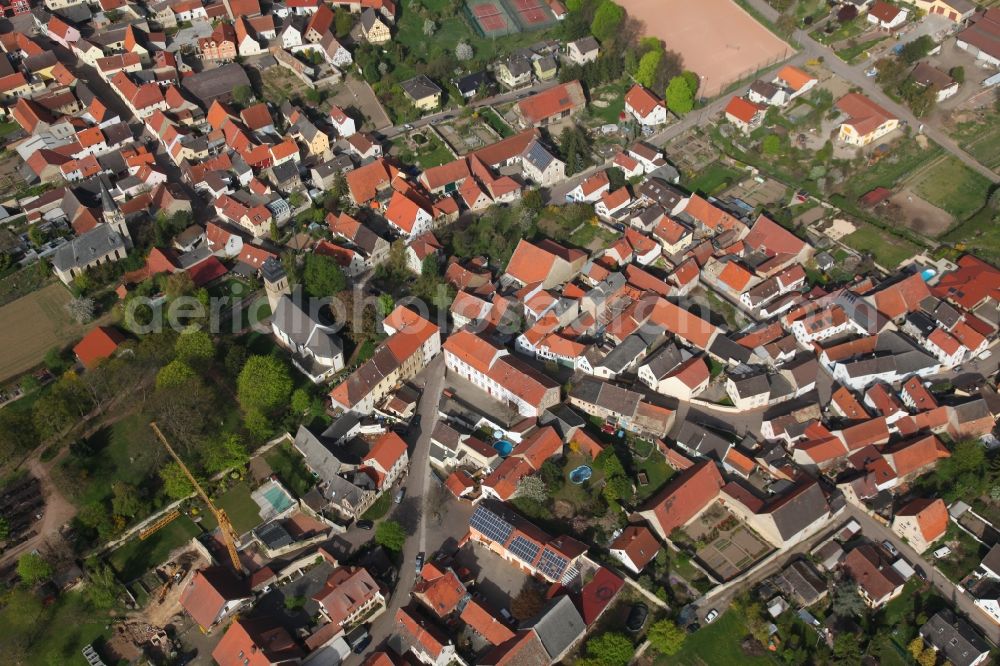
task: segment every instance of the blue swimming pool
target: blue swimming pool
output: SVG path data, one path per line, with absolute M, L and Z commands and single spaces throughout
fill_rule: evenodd
M 273 485 L 262 493 L 264 497 L 271 505 L 276 513 L 282 513 L 291 507 L 294 503 L 291 497 L 279 486 Z
M 502 457 L 507 457 L 512 451 L 514 447 L 513 443 L 507 440 L 499 440 L 494 443 L 493 447 L 498 453 Z
M 590 479 L 592 475 L 592 467 L 585 465 L 581 465 L 570 472 L 569 477 L 572 484 L 579 485 Z

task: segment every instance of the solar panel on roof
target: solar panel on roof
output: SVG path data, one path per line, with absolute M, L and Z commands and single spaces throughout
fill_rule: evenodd
M 529 563 L 533 562 L 537 556 L 539 551 L 539 546 L 520 535 L 515 537 L 508 548 L 509 551 L 524 562 Z
M 559 578 L 568 564 L 568 559 L 559 554 L 548 549 L 543 550 L 537 569 L 544 575 L 549 578 L 554 580 Z
M 513 526 L 508 522 L 496 514 L 483 507 L 478 507 L 474 513 L 470 520 L 470 526 L 486 536 L 487 538 L 501 543 L 505 543 L 513 530 Z

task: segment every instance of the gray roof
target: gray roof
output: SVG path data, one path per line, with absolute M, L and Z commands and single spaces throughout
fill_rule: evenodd
M 65 271 L 84 266 L 118 249 L 125 249 L 125 239 L 110 225 L 104 223 L 99 225 L 59 247 L 53 257 L 52 263 L 58 270 Z
M 796 599 L 799 604 L 805 606 L 811 605 L 827 594 L 827 586 L 825 578 L 806 559 L 797 559 L 789 565 L 780 573 L 773 578 L 775 585 L 785 594 Z
M 709 353 L 728 362 L 734 361 L 738 363 L 746 363 L 750 361 L 752 357 L 752 351 L 743 346 L 733 341 L 728 337 L 721 335 L 716 335 L 713 340 L 708 349 Z
M 700 425 L 690 421 L 684 421 L 674 438 L 677 443 L 698 454 L 707 457 L 711 455 L 721 461 L 732 446 L 732 442 Z
M 370 31 L 376 22 L 383 22 L 373 9 L 369 7 L 362 11 L 360 19 L 361 25 L 364 31 L 366 32 Z
M 309 468 L 324 481 L 329 481 L 337 476 L 341 468 L 342 463 L 329 447 L 304 426 L 300 426 L 294 438 L 294 447 L 302 453 Z
M 659 349 L 647 358 L 642 366 L 648 367 L 654 377 L 658 380 L 662 379 L 668 375 L 683 362 L 682 352 L 676 344 L 672 343 L 668 343 Z
M 342 351 L 342 346 L 340 340 L 329 328 L 322 325 L 307 312 L 303 308 L 302 304 L 296 300 L 284 294 L 279 300 L 272 318 L 272 324 L 285 334 L 298 346 L 306 349 L 316 356 L 324 358 L 331 358 Z
M 277 521 L 273 521 L 253 530 L 254 535 L 269 549 L 274 550 L 292 544 L 294 540 L 285 528 Z
M 795 489 L 769 503 L 762 513 L 766 513 L 771 515 L 782 538 L 787 541 L 793 538 L 801 532 L 829 514 L 829 508 L 825 495 L 817 482 L 809 481 Z
M 433 95 L 441 93 L 441 88 L 427 77 L 424 75 L 420 75 L 403 82 L 399 85 L 412 100 L 420 100 Z
M 582 53 L 587 53 L 591 51 L 599 49 L 599 44 L 593 36 L 587 36 L 570 43 L 575 45 L 578 50 Z
M 556 159 L 537 139 L 533 139 L 522 153 L 522 159 L 526 160 L 532 164 L 537 170 L 543 171 Z
M 766 372 L 761 371 L 755 374 L 750 374 L 739 376 L 731 374 L 730 378 L 733 382 L 737 395 L 742 398 L 766 394 L 770 394 L 770 387 Z
M 779 91 L 779 87 L 774 83 L 762 80 L 758 80 L 751 84 L 749 89 L 767 99 L 771 98 Z
M 640 194 L 650 199 L 669 211 L 674 209 L 686 195 L 682 192 L 665 181 L 658 178 L 649 178 L 640 186 L 639 191 Z
M 513 56 L 507 60 L 504 64 L 512 76 L 516 77 L 531 73 L 531 62 L 528 58 L 517 56 Z
M 431 436 L 432 441 L 444 446 L 453 451 L 457 450 L 457 448 L 461 440 L 461 434 L 442 420 L 439 420 L 435 426 Z
M 586 627 L 582 618 L 568 595 L 564 595 L 550 601 L 546 608 L 538 618 L 526 624 L 525 627 L 533 630 L 541 641 L 551 660 L 556 660 L 585 632 Z
M 588 402 L 607 410 L 613 414 L 629 418 L 634 415 L 642 396 L 636 392 L 593 378 L 587 377 L 575 385 L 569 396 Z
M 930 618 L 920 629 L 920 635 L 929 643 L 934 646 L 943 657 L 954 666 L 970 666 L 974 663 L 983 655 L 989 653 L 990 647 L 984 638 L 965 620 L 957 617 L 948 609 L 943 609 Z
M 199 100 L 205 108 L 209 107 L 214 100 L 222 98 L 229 98 L 236 87 L 243 85 L 250 86 L 250 81 L 243 67 L 236 63 L 229 63 L 216 68 L 206 70 L 183 78 L 181 86 Z
M 597 366 L 607 368 L 614 373 L 621 373 L 631 366 L 648 347 L 647 341 L 640 334 L 636 333 L 627 337 L 619 344 L 612 349 Z

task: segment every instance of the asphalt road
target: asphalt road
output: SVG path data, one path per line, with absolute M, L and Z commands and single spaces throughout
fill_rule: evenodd
M 435 357 L 416 379 L 418 385 L 423 381 L 423 389 L 416 412 L 420 419 L 419 428 L 413 450 L 410 455 L 409 470 L 405 485 L 407 491 L 404 505 L 408 504 L 416 513 L 416 524 L 412 526 L 403 550 L 401 567 L 397 585 L 389 601 L 387 610 L 374 620 L 369 629 L 372 640 L 364 655 L 352 655 L 345 663 L 349 666 L 360 664 L 363 656 L 382 647 L 385 641 L 394 632 L 396 612 L 408 603 L 410 592 L 416 580 L 415 561 L 418 553 L 423 552 L 428 556 L 442 544 L 431 542 L 431 550 L 428 550 L 428 517 L 424 505 L 430 483 L 437 483 L 431 477 L 429 458 L 430 438 L 438 418 L 438 406 L 445 383 L 445 366 L 443 353 Z M 363 542 L 371 538 L 372 533 L 352 528 L 345 537 L 349 543 Z M 460 525 L 463 532 L 466 525 Z

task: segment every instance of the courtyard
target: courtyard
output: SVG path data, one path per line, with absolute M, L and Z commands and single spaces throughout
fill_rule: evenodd
M 771 546 L 720 504 L 716 502 L 684 529 L 697 548 L 695 557 L 717 578 L 724 581 L 730 580 L 749 568 L 771 551 Z

